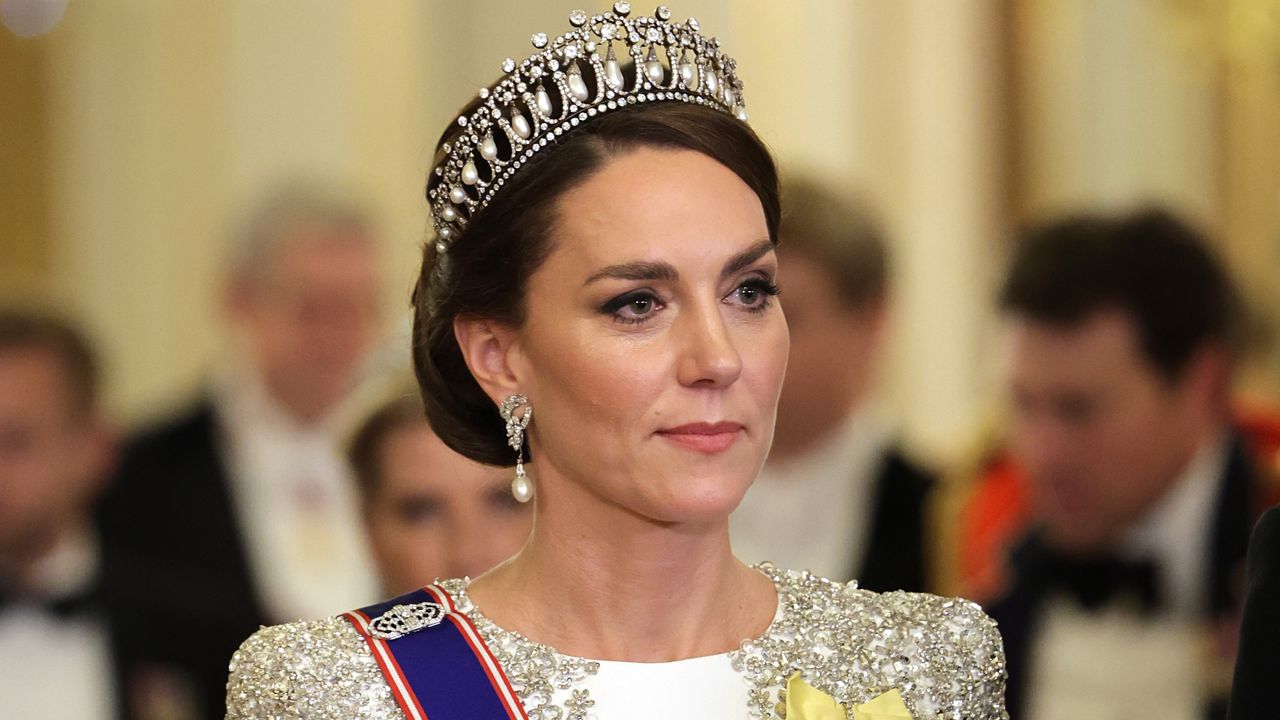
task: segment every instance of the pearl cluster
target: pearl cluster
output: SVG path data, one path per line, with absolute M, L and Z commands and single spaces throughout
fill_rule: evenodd
M 544 32 L 532 35 L 535 53 L 519 63 L 508 57 L 502 64 L 503 78 L 478 92 L 479 106 L 455 120 L 462 130 L 441 148 L 446 158 L 435 170 L 428 192 L 438 252 L 444 253 L 472 216 L 488 204 L 496 192 L 538 152 L 578 126 L 603 113 L 643 103 L 674 101 L 707 105 L 747 121 L 735 60 L 721 52 L 719 39 L 704 37 L 695 18 L 676 24 L 668 7 L 659 6 L 652 17 L 630 17 L 630 2 L 620 1 L 609 11 L 591 16 L 579 9 L 568 14 L 572 30 L 551 40 Z M 615 46 L 620 44 L 635 70 L 629 84 Z

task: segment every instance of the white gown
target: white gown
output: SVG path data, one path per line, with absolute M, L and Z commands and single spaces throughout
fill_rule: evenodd
M 660 717 L 675 720 L 773 718 L 787 680 L 795 673 L 848 708 L 897 688 L 915 720 L 1008 720 L 1004 704 L 1005 666 L 1001 641 L 994 623 L 972 602 L 923 594 L 899 592 L 880 594 L 765 564 L 758 567 L 774 581 L 779 597 L 779 613 L 765 633 L 730 653 L 668 663 L 604 663 L 568 656 L 495 625 L 470 602 L 462 579 L 441 582 L 460 612 L 469 617 L 504 670 L 530 719 L 613 720 Z M 398 720 L 404 717 L 363 638 L 342 618 L 264 628 L 246 641 L 231 660 L 227 719 Z

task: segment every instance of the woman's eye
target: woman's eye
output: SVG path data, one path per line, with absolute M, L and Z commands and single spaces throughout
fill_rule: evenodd
M 660 302 L 653 294 L 646 291 L 629 293 L 614 299 L 605 304 L 601 312 L 612 316 L 616 321 L 626 323 L 636 323 L 643 322 L 661 306 Z
M 486 498 L 486 503 L 489 508 L 497 512 L 522 512 L 528 509 L 528 505 L 518 502 L 514 497 L 509 487 L 508 483 L 504 482 L 503 484 L 488 491 Z
M 652 311 L 653 307 L 653 302 L 651 298 L 637 298 L 632 300 L 628 303 L 627 307 L 631 314 L 636 315 L 645 315 Z
M 735 301 L 748 309 L 757 310 L 765 308 L 769 305 L 770 298 L 779 294 L 780 290 L 772 281 L 762 278 L 755 278 L 744 282 L 735 288 L 728 299 Z
M 440 518 L 444 512 L 444 503 L 434 498 L 420 497 L 402 499 L 395 507 L 395 512 L 401 522 L 414 525 L 430 523 Z

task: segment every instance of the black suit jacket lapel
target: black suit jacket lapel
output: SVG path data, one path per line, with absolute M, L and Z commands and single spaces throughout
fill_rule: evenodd
M 1258 481 L 1250 450 L 1242 437 L 1236 435 L 1231 438 L 1227 462 L 1211 525 L 1207 577 L 1208 603 L 1205 631 L 1215 636 L 1238 633 L 1239 616 L 1244 603 L 1244 585 L 1245 565 L 1254 512 L 1253 503 Z M 1215 651 L 1223 654 L 1211 656 L 1208 674 L 1215 680 L 1204 715 L 1210 720 L 1226 717 L 1227 704 L 1230 688 L 1227 684 L 1234 661 L 1229 648 L 1215 647 Z
M 873 485 L 871 511 L 861 514 L 870 525 L 864 556 L 849 575 L 857 579 L 860 587 L 881 592 L 894 590 L 927 591 L 925 549 L 927 545 L 926 510 L 928 496 L 934 484 L 933 478 L 914 466 L 894 447 L 885 452 Z
M 1011 583 L 1007 592 L 985 609 L 998 624 L 1004 644 L 1007 670 L 1006 703 L 1011 717 L 1018 718 L 1025 714 L 1032 652 L 1039 629 L 1039 620 L 1052 579 L 1046 576 L 1046 550 L 1040 531 L 1032 531 L 1021 543 L 1011 550 L 1009 557 Z

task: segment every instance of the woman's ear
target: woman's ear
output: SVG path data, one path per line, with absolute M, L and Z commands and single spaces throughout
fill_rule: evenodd
M 470 371 L 486 394 L 498 405 L 509 395 L 522 393 L 518 378 L 511 361 L 516 344 L 516 334 L 514 330 L 503 324 L 487 319 L 470 316 L 455 316 L 453 323 L 453 328 L 459 348 Z

